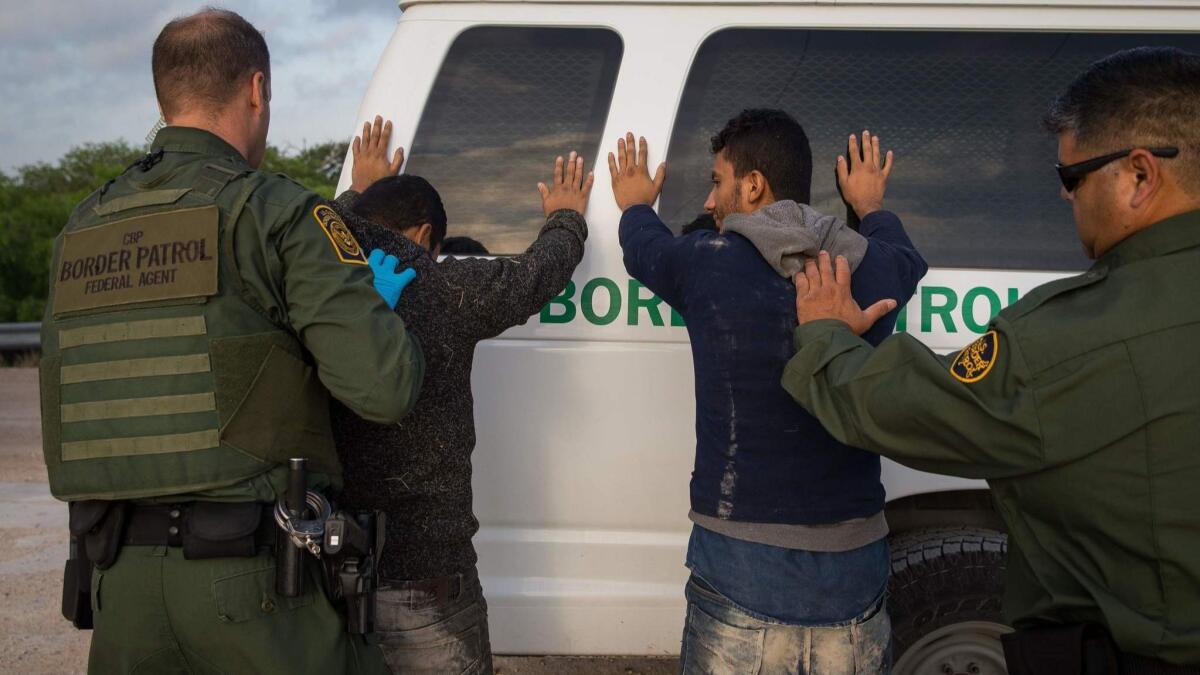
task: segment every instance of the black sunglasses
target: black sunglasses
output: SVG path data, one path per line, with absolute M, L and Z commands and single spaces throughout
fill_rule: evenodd
M 1130 148 L 1068 165 L 1056 164 L 1055 167 L 1062 183 L 1068 193 L 1074 192 L 1078 185 L 1085 176 L 1116 160 L 1126 156 L 1138 148 Z M 1146 149 L 1154 156 L 1164 158 L 1172 158 L 1178 155 L 1178 147 L 1156 147 Z

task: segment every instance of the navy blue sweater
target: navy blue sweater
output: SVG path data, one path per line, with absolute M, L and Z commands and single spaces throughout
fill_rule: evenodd
M 750 241 L 740 235 L 700 231 L 676 238 L 649 206 L 633 206 L 622 215 L 619 234 L 627 271 L 678 311 L 686 322 L 693 353 L 696 407 L 696 460 L 690 487 L 692 509 L 700 514 L 746 522 L 820 524 L 873 515 L 884 507 L 878 455 L 840 444 L 784 391 L 779 382 L 786 363 L 794 353 L 792 338 L 796 324 L 794 284 L 776 273 Z M 852 278 L 852 293 L 862 307 L 890 297 L 903 306 L 928 268 L 894 214 L 880 210 L 862 219 L 860 231 L 869 241 L 866 253 Z M 862 337 L 875 345 L 892 333 L 899 310 L 894 310 Z

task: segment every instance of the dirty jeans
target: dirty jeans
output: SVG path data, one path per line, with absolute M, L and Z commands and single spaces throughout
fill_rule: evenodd
M 469 572 L 447 578 L 442 592 L 431 591 L 429 580 L 416 582 L 383 580 L 377 596 L 376 629 L 387 665 L 394 674 L 405 673 L 491 675 L 493 671 L 487 620 L 487 609 L 476 571 L 473 567 Z
M 686 587 L 687 610 L 679 672 L 685 675 L 863 675 L 890 672 L 890 626 L 883 593 L 863 614 L 848 621 L 822 625 L 800 625 L 786 623 L 755 615 L 738 607 L 693 574 Z

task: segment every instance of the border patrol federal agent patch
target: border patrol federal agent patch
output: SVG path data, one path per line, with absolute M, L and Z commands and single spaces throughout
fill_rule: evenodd
M 991 330 L 960 351 L 952 363 L 950 370 L 954 377 L 963 383 L 973 383 L 981 381 L 992 369 L 998 357 L 998 337 L 996 331 Z
M 218 210 L 216 206 L 207 206 L 132 217 L 65 233 L 54 272 L 53 313 L 57 316 L 67 312 L 96 310 L 134 303 L 169 301 L 215 295 L 218 289 Z
M 314 208 L 313 215 L 330 241 L 341 262 L 353 264 L 367 265 L 368 262 L 359 244 L 343 221 L 329 205 L 321 204 Z

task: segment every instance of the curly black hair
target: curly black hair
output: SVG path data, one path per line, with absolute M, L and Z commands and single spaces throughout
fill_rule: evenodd
M 356 214 L 372 222 L 389 228 L 399 233 L 426 223 L 432 226 L 430 247 L 436 249 L 445 237 L 447 228 L 447 217 L 440 195 L 427 180 L 419 176 L 405 174 L 380 179 L 367 188 L 354 203 L 353 210 Z
M 774 109 L 747 109 L 728 121 L 723 129 L 711 138 L 711 150 L 714 155 L 724 152 L 725 158 L 733 165 L 735 176 L 741 177 L 756 169 L 763 174 L 776 199 L 809 203 L 811 191 L 812 157 L 809 141 L 801 125 L 785 111 Z

